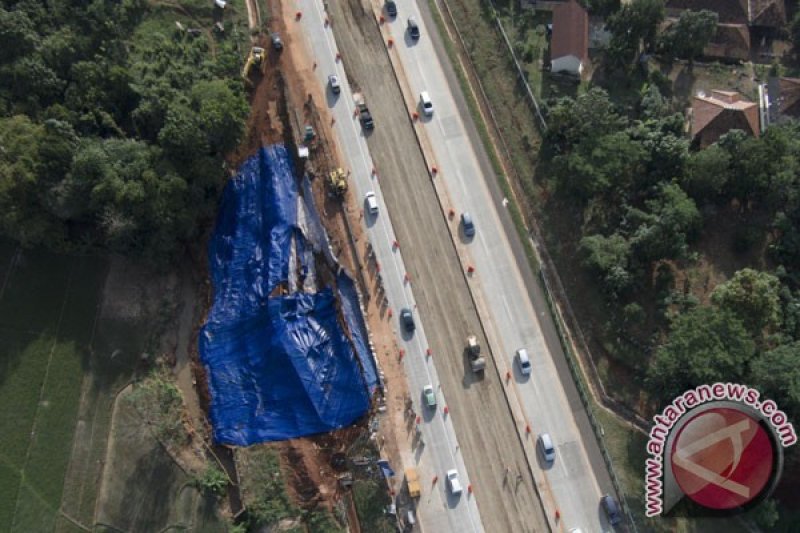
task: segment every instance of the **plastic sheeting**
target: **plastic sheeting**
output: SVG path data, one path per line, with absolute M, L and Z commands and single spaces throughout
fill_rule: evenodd
M 302 258 L 306 246 L 303 235 L 297 225 L 297 191 L 288 154 L 284 147 L 277 145 L 262 150 L 243 165 L 238 176 L 229 183 L 224 193 L 216 228 L 209 247 L 209 259 L 214 297 L 208 320 L 200 335 L 200 355 L 206 367 L 211 398 L 210 416 L 216 441 L 224 444 L 245 445 L 324 432 L 349 425 L 369 409 L 368 384 L 375 382 L 374 366 L 360 364 L 337 319 L 333 292 L 329 288 L 314 294 L 299 293 L 286 296 L 269 297 L 275 288 L 288 280 L 289 260 L 294 238 Z M 351 313 L 360 313 L 359 308 L 346 303 L 342 308 L 347 325 L 359 322 Z M 364 333 L 350 334 L 355 339 Z
M 379 383 L 378 375 L 374 358 L 368 343 L 368 332 L 362 315 L 354 282 L 343 270 L 337 277 L 337 290 L 350 336 L 360 361 L 364 377 L 371 393 L 375 391 Z

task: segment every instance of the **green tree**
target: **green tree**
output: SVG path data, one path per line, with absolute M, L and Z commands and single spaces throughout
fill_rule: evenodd
M 19 115 L 10 118 L 0 119 L 0 232 L 26 245 L 47 244 L 57 248 L 63 244 L 64 236 L 64 228 L 56 218 L 51 215 L 45 205 L 44 199 L 47 193 L 46 183 L 41 180 L 43 166 L 40 156 L 43 150 L 43 140 L 46 136 L 44 127 L 34 123 L 25 116 Z
M 685 172 L 681 176 L 681 186 L 696 200 L 703 203 L 712 203 L 719 199 L 728 183 L 731 158 L 730 154 L 718 145 L 714 144 L 703 150 L 695 152 L 688 158 Z
M 658 28 L 665 17 L 665 9 L 663 0 L 634 0 L 629 3 L 625 3 L 618 11 L 607 19 L 606 26 L 612 34 L 612 38 L 609 44 L 609 55 L 622 66 L 627 65 L 636 60 L 641 49 L 652 50 L 655 44 Z
M 168 109 L 165 122 L 158 136 L 159 143 L 165 150 L 168 156 L 180 164 L 188 164 L 195 160 L 205 157 L 209 154 L 209 137 L 205 130 L 204 125 L 199 114 L 189 107 L 186 102 L 176 99 Z
M 590 235 L 581 239 L 580 248 L 584 258 L 583 262 L 585 266 L 593 270 L 603 278 L 603 288 L 613 296 L 618 296 L 631 286 L 633 278 L 629 271 L 630 243 L 622 236 L 616 233 L 608 237 L 601 235 Z
M 730 280 L 717 286 L 711 296 L 712 302 L 719 307 L 728 311 L 737 316 L 750 330 L 756 336 L 762 335 L 765 329 L 775 329 L 780 323 L 781 315 L 779 291 L 781 286 L 778 278 L 769 273 L 748 268 L 736 272 Z
M 750 370 L 750 381 L 766 396 L 772 399 L 793 418 L 800 416 L 800 340 L 790 343 L 781 345 L 770 351 L 764 353 L 753 361 Z
M 724 309 L 709 307 L 696 307 L 680 315 L 672 322 L 667 342 L 658 348 L 649 366 L 647 374 L 647 385 L 657 399 L 664 401 L 671 399 L 686 389 L 719 381 L 737 381 L 743 377 L 747 363 L 755 352 L 755 345 L 744 325 L 735 315 Z
M 632 139 L 626 130 L 584 140 L 572 152 L 558 156 L 553 160 L 556 177 L 561 185 L 571 194 L 585 200 L 599 194 L 603 194 L 615 189 L 624 190 L 630 187 L 643 172 L 646 155 L 644 146 Z
M 690 64 L 702 54 L 704 49 L 715 35 L 719 17 L 717 13 L 705 9 L 700 11 L 686 10 L 681 13 L 679 19 L 669 27 L 662 37 L 662 48 L 669 56 L 689 60 Z
M 216 153 L 226 153 L 238 145 L 244 130 L 245 121 L 248 115 L 249 109 L 247 103 L 242 94 L 237 94 L 222 80 L 198 82 L 192 89 L 191 98 L 199 116 L 199 120 L 208 136 L 208 143 Z
M 24 11 L 16 10 L 8 11 L 0 6 L 0 64 L 8 63 L 18 58 L 26 56 L 32 52 L 38 47 L 40 40 L 33 23 Z
M 556 147 L 557 151 L 569 151 L 572 147 L 585 140 L 604 135 L 617 132 L 624 128 L 626 121 L 616 110 L 607 92 L 600 88 L 595 87 L 574 99 L 566 97 L 558 100 L 556 104 L 550 108 L 548 115 L 548 128 L 545 134 L 547 140 Z
M 632 139 L 641 145 L 647 153 L 645 170 L 636 176 L 635 182 L 637 190 L 645 190 L 661 181 L 669 180 L 684 173 L 684 165 L 688 155 L 689 143 L 683 132 L 683 118 L 679 113 L 638 122 L 630 129 Z
M 689 241 L 694 237 L 700 228 L 701 218 L 694 201 L 675 183 L 662 184 L 656 197 L 646 202 L 646 211 L 630 208 L 627 214 L 627 220 L 635 229 L 630 239 L 634 254 L 642 263 L 648 263 L 659 259 L 680 257 L 684 255 Z

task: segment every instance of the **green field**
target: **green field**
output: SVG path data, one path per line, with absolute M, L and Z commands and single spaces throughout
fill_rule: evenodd
M 162 312 L 166 301 L 175 297 L 164 280 L 170 279 L 115 258 L 68 256 L 21 249 L 0 241 L 0 531 L 22 532 L 95 530 L 99 525 L 95 509 L 118 530 L 134 531 L 147 524 L 192 524 L 200 530 L 225 531 L 212 502 L 190 487 L 191 477 L 180 469 L 148 433 L 140 420 L 134 425 L 128 410 L 116 427 L 131 426 L 135 431 L 117 431 L 111 453 L 107 453 L 113 409 L 119 393 L 140 370 L 145 370 L 167 319 Z M 129 450 L 150 450 L 146 457 Z M 98 507 L 101 492 L 109 496 Z

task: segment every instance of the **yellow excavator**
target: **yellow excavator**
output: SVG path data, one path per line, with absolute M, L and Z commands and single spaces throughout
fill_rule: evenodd
M 347 177 L 344 170 L 341 168 L 337 168 L 329 173 L 329 185 L 331 194 L 337 197 L 342 197 L 347 190 L 348 186 L 347 181 Z
M 265 50 L 261 47 L 254 46 L 251 50 L 242 71 L 242 77 L 249 86 L 253 85 L 251 79 L 250 81 L 251 69 L 254 67 L 258 69 L 263 75 L 263 70 L 265 63 L 264 61 L 265 57 Z

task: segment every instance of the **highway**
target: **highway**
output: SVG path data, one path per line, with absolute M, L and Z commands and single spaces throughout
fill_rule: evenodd
M 555 358 L 564 356 L 559 346 L 548 345 L 540 320 L 548 310 L 545 301 L 533 302 L 498 211 L 498 203 L 487 186 L 489 180 L 496 180 L 490 168 L 478 154 L 482 149 L 468 133 L 464 116 L 454 97 L 461 92 L 452 75 L 446 76 L 443 64 L 447 59 L 441 46 L 435 46 L 430 32 L 434 27 L 428 13 L 423 13 L 412 0 L 397 0 L 399 15 L 394 21 L 387 18 L 384 32 L 400 44 L 394 48 L 402 64 L 403 76 L 408 84 L 414 107 L 420 91 L 428 91 L 434 106 L 434 115 L 428 119 L 421 112 L 423 146 L 428 146 L 439 170 L 440 197 L 444 207 L 470 212 L 477 228 L 477 235 L 470 241 L 455 233 L 463 261 L 474 265 L 476 274 L 470 283 L 481 318 L 499 367 L 513 370 L 514 391 L 535 434 L 547 431 L 554 439 L 557 451 L 555 462 L 547 465 L 537 456 L 535 468 L 544 474 L 544 484 L 549 489 L 567 529 L 578 527 L 589 532 L 609 530 L 609 526 L 598 504 L 601 494 L 611 491 L 610 479 L 603 465 L 589 459 L 589 455 L 600 456 L 594 436 L 579 430 L 579 422 L 585 428 L 583 406 L 564 391 L 574 388 L 571 378 L 558 371 Z M 523 376 L 514 362 L 515 351 L 525 347 L 532 358 L 532 376 Z M 414 16 L 421 29 L 422 37 L 414 42 L 406 32 L 407 16 Z
M 416 465 L 422 488 L 422 495 L 418 502 L 417 513 L 423 531 L 484 532 L 475 498 L 467 492 L 470 478 L 461 455 L 451 417 L 444 416 L 442 410 L 448 399 L 439 386 L 440 381 L 435 366 L 426 355 L 427 345 L 426 322 L 415 315 L 417 327 L 412 337 L 402 333 L 396 320 L 402 307 L 417 308 L 411 285 L 405 282 L 405 267 L 402 250 L 394 250 L 391 243 L 397 239 L 388 216 L 388 210 L 379 186 L 378 180 L 371 172 L 376 166 L 370 155 L 366 140 L 358 121 L 354 120 L 355 100 L 342 63 L 335 58 L 338 50 L 331 31 L 323 31 L 325 17 L 321 2 L 308 0 L 295 3 L 295 7 L 303 13 L 301 22 L 310 57 L 314 57 L 317 64 L 316 71 L 331 114 L 336 121 L 336 141 L 351 170 L 351 189 L 358 198 L 363 198 L 368 191 L 376 191 L 379 207 L 379 215 L 365 219 L 367 232 L 381 270 L 385 291 L 393 311 L 400 346 L 405 350 L 404 364 L 416 412 L 424 417 L 421 426 L 422 444 L 418 441 L 413 456 L 404 458 L 405 465 Z M 450 495 L 444 481 L 446 471 L 457 467 L 464 490 L 460 498 Z M 422 387 L 432 383 L 436 390 L 439 406 L 435 411 L 422 409 L 420 398 Z M 327 76 L 336 73 L 341 81 L 341 93 L 335 97 L 327 88 Z

